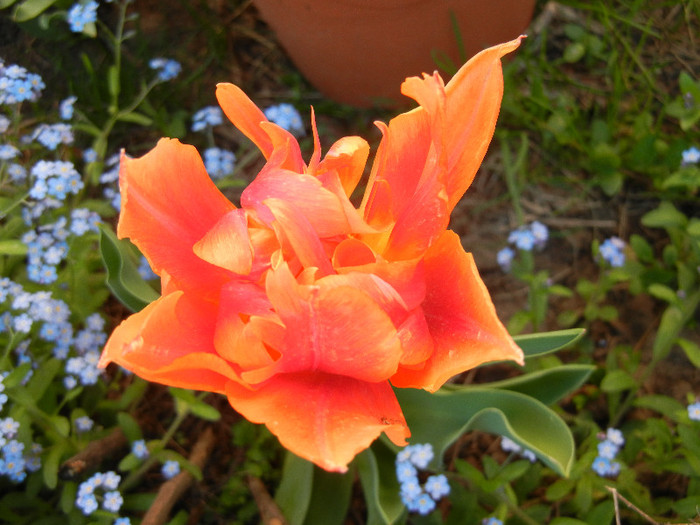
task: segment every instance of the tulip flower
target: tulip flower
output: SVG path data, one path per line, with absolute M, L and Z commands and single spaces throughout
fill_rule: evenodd
M 345 471 L 349 462 L 384 432 L 396 445 L 404 445 L 411 434 L 392 388 L 419 388 L 434 392 L 456 374 L 494 360 L 523 360 L 523 355 L 498 318 L 471 254 L 464 251 L 458 235 L 447 229 L 451 211 L 472 182 L 494 132 L 503 90 L 501 58 L 519 46 L 520 38 L 476 54 L 446 85 L 437 73 L 406 79 L 401 90 L 420 105 L 379 127 L 383 135 L 360 206 L 355 208 L 349 199 L 362 177 L 370 146 L 360 137 L 342 137 L 323 156 L 312 115 L 315 149 L 307 165 L 292 134 L 267 120 L 262 112 L 236 85 L 219 84 L 216 97 L 228 119 L 256 144 L 267 160 L 261 172 L 243 192 L 237 209 L 213 184 L 195 148 L 163 138 L 152 151 L 137 160 L 122 155 L 120 174 L 122 209 L 116 233 L 138 246 L 162 281 L 162 297 L 120 323 L 108 340 L 99 365 L 115 362 L 148 380 L 184 388 L 210 391 L 225 395 L 234 409 L 252 422 L 265 424 L 287 449 L 329 471 Z

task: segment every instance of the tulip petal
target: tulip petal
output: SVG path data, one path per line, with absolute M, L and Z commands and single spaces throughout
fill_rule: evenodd
M 423 311 L 435 346 L 433 354 L 420 371 L 402 367 L 391 380 L 394 386 L 400 387 L 423 388 L 432 392 L 436 391 L 452 376 L 490 361 L 503 360 L 513 360 L 523 364 L 523 354 L 498 318 L 488 292 L 479 275 L 471 255 L 463 251 L 458 234 L 447 230 L 430 249 L 425 257 L 426 296 L 423 305 Z
M 318 166 L 317 173 L 321 174 L 327 171 L 335 171 L 337 172 L 346 196 L 350 197 L 362 176 L 369 153 L 369 145 L 364 139 L 354 136 L 349 136 L 342 138 L 335 142 Z
M 120 171 L 120 184 L 122 196 L 122 207 L 117 232 L 120 238 L 128 237 L 145 255 L 154 271 L 159 274 L 166 270 L 178 288 L 199 289 L 214 289 L 227 279 L 228 272 L 201 259 L 193 253 L 193 246 L 224 216 L 236 208 L 218 190 L 207 173 L 196 149 L 173 139 L 161 139 L 156 147 L 141 158 L 133 159 L 123 156 Z
M 410 434 L 400 407 L 388 382 L 370 383 L 347 377 L 320 373 L 279 374 L 251 391 L 232 382 L 227 385 L 227 395 L 232 407 L 250 421 L 265 424 L 287 449 L 329 471 L 346 472 L 348 464 L 356 454 L 365 449 L 383 432 L 397 445 L 403 446 Z
M 249 274 L 252 268 L 253 256 L 251 241 L 249 236 L 247 222 L 244 209 L 237 209 L 226 214 L 194 245 L 193 250 L 196 255 L 209 263 L 226 269 L 238 274 Z
M 217 85 L 216 96 L 221 108 L 232 123 L 260 149 L 263 154 L 275 167 L 289 169 L 299 173 L 303 172 L 305 166 L 302 159 L 298 143 L 292 134 L 268 120 L 263 113 L 242 90 L 233 84 L 221 83 Z
M 389 315 L 372 296 L 377 296 L 385 303 L 400 300 L 395 292 L 385 283 L 368 275 L 363 283 L 351 276 L 335 276 L 317 281 L 314 286 L 298 285 L 285 263 L 267 274 L 266 291 L 276 313 L 286 329 L 283 345 L 277 348 L 282 357 L 271 366 L 242 374 L 243 379 L 250 383 L 258 383 L 266 380 L 273 374 L 307 371 L 316 371 L 347 376 L 360 380 L 376 382 L 385 380 L 397 371 L 402 350 L 396 331 Z M 368 291 L 344 284 L 343 280 L 348 283 L 362 284 Z
M 110 362 L 114 362 L 147 380 L 183 388 L 204 390 L 223 393 L 227 382 L 239 381 L 237 373 L 227 362 L 216 354 L 213 344 L 214 324 L 216 317 L 215 305 L 192 298 L 178 290 L 155 301 L 139 312 L 129 317 L 116 328 L 108 340 L 99 362 L 99 367 L 105 367 Z

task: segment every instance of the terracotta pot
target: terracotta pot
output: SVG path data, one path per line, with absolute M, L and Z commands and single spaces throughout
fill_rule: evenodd
M 280 42 L 301 72 L 326 96 L 337 101 L 360 106 L 368 106 L 386 99 L 402 102 L 407 100 L 399 94 L 399 86 L 406 77 L 434 71 L 438 67 L 430 52 L 438 51 L 449 56 L 455 65 L 460 66 L 459 49 L 450 16 L 454 12 L 468 58 L 485 47 L 516 38 L 526 28 L 532 16 L 535 0 L 253 0 L 263 18 L 276 33 Z

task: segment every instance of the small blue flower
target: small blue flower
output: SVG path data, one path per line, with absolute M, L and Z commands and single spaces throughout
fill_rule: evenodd
M 624 251 L 626 244 L 620 238 L 613 236 L 602 243 L 599 248 L 599 254 L 611 267 L 622 267 L 625 263 L 625 255 Z
M 597 473 L 600 477 L 606 477 L 610 475 L 611 471 L 611 463 L 610 459 L 598 456 L 593 462 L 592 467 L 593 471 Z
M 149 67 L 157 72 L 157 77 L 159 81 L 164 82 L 172 79 L 178 76 L 181 70 L 181 65 L 176 61 L 172 59 L 158 58 L 153 58 L 149 63 Z
M 139 459 L 144 459 L 148 457 L 149 451 L 144 440 L 142 438 L 141 440 L 137 440 L 132 443 L 131 452 Z
M 115 513 L 119 511 L 123 503 L 123 498 L 120 493 L 120 492 L 115 490 L 115 491 L 106 492 L 103 497 L 103 508 L 108 511 Z
M 433 475 L 428 477 L 424 485 L 424 490 L 436 501 L 449 494 L 450 492 L 450 486 L 445 475 L 441 474 L 437 475 Z
M 482 521 L 482 525 L 503 525 L 503 522 L 499 519 L 494 517 L 490 517 L 483 520 Z
M 301 136 L 305 134 L 303 121 L 299 113 L 294 106 L 288 103 L 282 103 L 268 107 L 264 112 L 266 118 L 296 136 Z
M 619 450 L 618 446 L 612 442 L 607 439 L 597 444 L 598 455 L 603 458 L 611 460 L 615 458 Z
M 411 445 L 411 452 L 410 461 L 419 469 L 426 469 L 431 460 L 434 458 L 434 454 L 432 446 L 429 442 L 425 444 L 419 444 Z
M 625 440 L 623 433 L 619 430 L 611 427 L 607 429 L 606 434 L 606 439 L 614 444 L 619 447 L 623 447 Z
M 73 117 L 74 109 L 74 104 L 77 100 L 77 97 L 71 96 L 60 102 L 59 107 L 59 114 L 62 120 L 69 120 Z
M 509 234 L 508 238 L 508 242 L 515 245 L 518 249 L 526 251 L 531 251 L 535 245 L 536 240 L 534 235 L 530 229 L 524 227 L 513 231 Z
M 205 150 L 204 153 L 204 161 L 206 170 L 213 179 L 217 179 L 232 174 L 234 169 L 236 158 L 233 152 L 219 148 L 213 147 Z
M 119 517 L 121 518 L 117 518 L 113 523 L 113 525 L 131 525 L 130 518 L 126 517 Z
M 11 123 L 10 119 L 3 115 L 0 115 L 0 133 L 4 133 L 8 130 Z
M 82 33 L 86 24 L 93 23 L 97 20 L 97 13 L 98 3 L 92 0 L 86 3 L 81 3 L 79 2 L 73 5 L 68 12 L 66 19 L 70 26 L 71 31 L 78 33 Z
M 0 160 L 9 160 L 14 158 L 18 156 L 20 152 L 16 147 L 10 144 L 2 144 L 0 147 Z
M 418 480 L 418 472 L 416 468 L 413 464 L 408 461 L 396 461 L 396 473 L 398 481 L 402 483 L 408 480 Z
M 515 253 L 510 247 L 505 247 L 496 254 L 497 262 L 503 271 L 506 272 L 510 271 L 513 259 L 514 259 Z
M 700 162 L 700 149 L 694 146 L 693 146 L 688 149 L 682 152 L 682 165 L 696 164 Z
M 549 237 L 549 231 L 546 225 L 543 224 L 538 221 L 535 221 L 530 224 L 529 228 L 532 233 L 535 240 L 535 246 L 541 249 L 545 245 Z
M 690 419 L 696 421 L 700 421 L 700 401 L 696 401 L 696 402 L 691 404 L 687 406 L 688 415 Z
M 86 516 L 91 514 L 98 509 L 98 502 L 93 494 L 86 494 L 84 495 L 79 495 L 76 501 L 76 505 Z
M 77 431 L 81 433 L 90 431 L 94 425 L 94 421 L 87 416 L 82 416 L 75 419 L 75 426 Z
M 97 151 L 92 148 L 88 148 L 83 151 L 83 161 L 86 163 L 91 163 L 96 161 L 98 156 Z
M 207 106 L 197 111 L 193 116 L 192 131 L 197 132 L 206 129 L 207 127 L 211 127 L 222 124 L 223 120 L 223 115 L 221 109 L 216 106 Z
M 180 466 L 178 462 L 173 460 L 167 460 L 163 465 L 161 471 L 163 476 L 167 479 L 171 479 L 177 475 L 180 471 Z

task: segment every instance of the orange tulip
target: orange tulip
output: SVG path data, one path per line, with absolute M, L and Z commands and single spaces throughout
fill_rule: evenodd
M 115 362 L 146 379 L 178 387 L 211 391 L 226 395 L 234 409 L 251 421 L 265 424 L 289 450 L 330 471 L 345 471 L 351 459 L 384 432 L 396 445 L 404 445 L 410 433 L 391 386 L 437 391 L 451 376 L 489 361 L 509 359 L 522 363 L 523 354 L 500 322 L 471 255 L 464 251 L 457 234 L 447 229 L 450 213 L 471 183 L 493 134 L 503 90 L 500 58 L 519 46 L 520 39 L 482 51 L 467 63 L 446 86 L 438 74 L 406 79 L 401 90 L 421 105 L 386 124 L 378 123 L 383 135 L 360 208 L 355 208 L 348 199 L 361 178 L 370 147 L 359 137 L 340 138 L 322 159 L 314 123 L 315 150 L 307 166 L 294 137 L 269 121 L 242 91 L 229 83 L 217 86 L 217 97 L 228 118 L 261 149 L 268 163 L 241 196 L 241 209 L 229 202 L 212 183 L 196 150 L 175 140 L 162 139 L 152 151 L 138 159 L 122 158 L 120 177 L 122 208 L 117 233 L 138 246 L 162 281 L 162 297 L 118 325 L 106 345 L 99 365 Z

